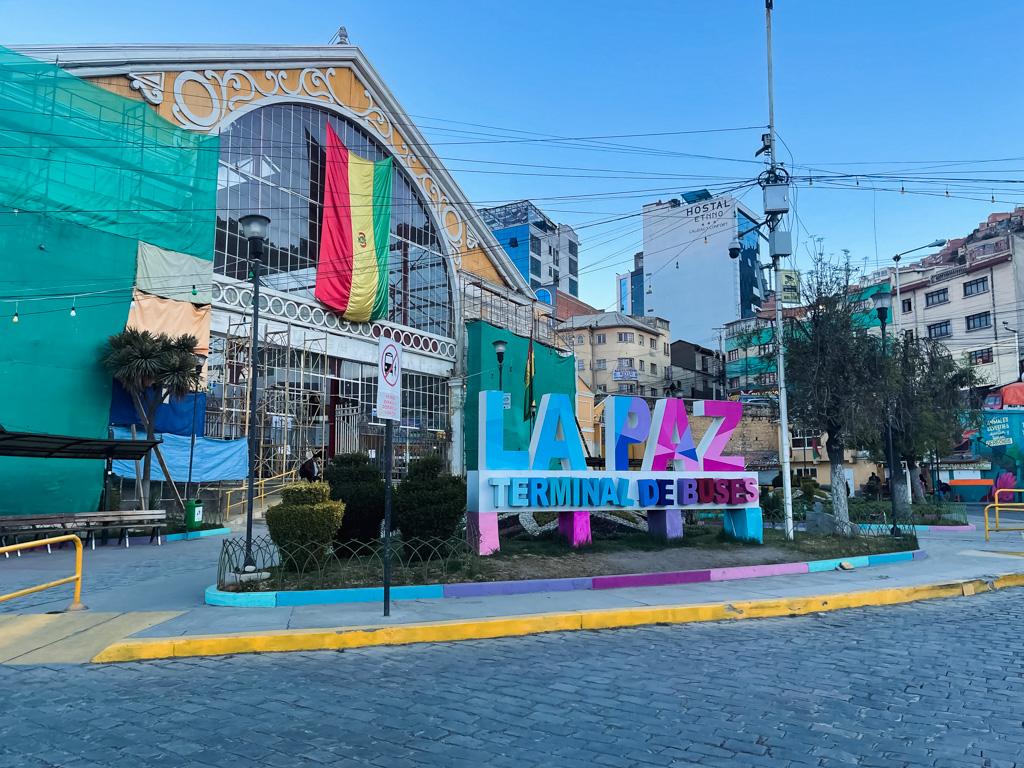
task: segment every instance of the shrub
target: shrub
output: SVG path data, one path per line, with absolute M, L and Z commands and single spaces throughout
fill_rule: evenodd
M 265 516 L 270 536 L 280 551 L 282 566 L 289 570 L 303 572 L 311 568 L 322 568 L 328 558 L 331 543 L 343 520 L 345 513 L 345 506 L 342 502 L 329 500 L 330 488 L 325 482 L 312 483 L 301 482 L 282 488 L 282 503 L 268 509 Z
M 404 538 L 430 539 L 435 538 L 448 539 L 454 536 L 464 515 L 466 506 L 466 482 L 460 478 L 445 474 L 443 461 L 436 457 L 424 457 L 412 464 L 406 477 L 395 489 L 393 496 L 393 526 L 400 529 Z
M 363 453 L 338 454 L 324 470 L 324 477 L 330 487 L 330 498 L 344 502 L 345 506 L 344 521 L 334 538 L 341 544 L 353 541 L 368 542 L 379 537 L 384 514 L 385 483 L 380 469 Z
M 774 491 L 766 493 L 762 493 L 760 499 L 763 517 L 767 520 L 778 520 L 782 519 L 784 513 L 782 496 L 780 492 Z

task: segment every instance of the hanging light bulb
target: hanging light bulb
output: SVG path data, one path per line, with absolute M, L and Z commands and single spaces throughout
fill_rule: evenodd
M 133 298 L 130 303 L 130 309 L 134 310 L 136 307 L 136 303 L 134 299 L 135 298 Z
M 13 323 L 19 323 L 18 304 L 16 301 L 16 309 L 13 317 L 12 320 Z
M 76 317 L 76 299 L 77 298 L 73 299 L 73 305 L 70 311 L 70 316 L 72 317 Z
M 192 288 L 192 295 L 195 296 L 197 295 L 197 290 L 195 285 L 193 285 Z
M 856 183 L 856 186 L 860 187 L 859 186 L 859 178 L 857 178 L 855 179 Z
M 901 186 L 900 195 L 905 194 L 905 189 L 902 183 L 901 182 Z
M 708 240 L 706 236 L 704 238 L 704 244 L 708 244 Z
M 678 260 L 675 264 L 676 269 L 679 269 L 679 263 Z
M 994 204 L 996 201 L 993 193 L 991 197 L 991 201 L 990 202 Z
M 945 197 L 948 198 L 950 198 L 950 194 L 947 188 L 945 192 Z
M 812 177 L 810 178 L 809 179 L 809 186 L 813 186 L 813 177 Z

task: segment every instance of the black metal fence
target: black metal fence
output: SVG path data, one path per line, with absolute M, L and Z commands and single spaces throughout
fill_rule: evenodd
M 292 545 L 281 548 L 266 535 L 253 538 L 252 550 L 257 576 L 245 576 L 246 545 L 244 537 L 234 537 L 223 540 L 218 565 L 218 589 L 238 592 L 375 587 L 383 586 L 384 564 L 384 543 L 382 539 L 365 542 L 333 543 L 329 545 Z M 481 573 L 478 555 L 472 552 L 464 539 L 405 539 L 399 536 L 391 539 L 391 583 L 392 587 L 444 583 L 451 581 L 472 581 Z

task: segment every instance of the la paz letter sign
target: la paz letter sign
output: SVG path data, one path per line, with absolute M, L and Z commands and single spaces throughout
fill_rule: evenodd
M 543 395 L 528 451 L 504 449 L 502 392 L 482 390 L 479 394 L 478 470 L 468 472 L 467 535 L 471 546 L 482 555 L 498 551 L 498 514 L 545 510 L 559 512 L 559 529 L 575 546 L 590 541 L 589 511 L 646 510 L 650 532 L 672 538 L 682 537 L 682 510 L 724 509 L 726 530 L 739 538 L 762 541 L 763 527 L 756 474 L 745 471 L 744 458 L 721 455 L 743 412 L 740 402 L 695 401 L 693 415 L 711 417 L 711 424 L 698 445 L 694 441 L 683 400 L 658 399 L 652 413 L 645 399 L 633 397 L 608 397 L 605 401 L 605 471 L 588 470 L 569 395 L 557 393 Z M 629 445 L 646 442 L 642 467 L 638 472 L 628 470 Z

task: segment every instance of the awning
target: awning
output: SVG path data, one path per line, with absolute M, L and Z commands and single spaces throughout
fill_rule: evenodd
M 21 432 L 9 432 L 0 427 L 0 456 L 45 458 L 88 459 L 116 459 L 137 460 L 142 458 L 150 449 L 162 441 L 144 439 L 130 440 L 80 437 Z

